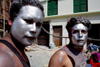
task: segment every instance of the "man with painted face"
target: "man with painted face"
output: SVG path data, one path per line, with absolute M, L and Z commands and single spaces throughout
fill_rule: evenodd
M 50 60 L 49 65 L 49 67 L 86 67 L 86 59 L 83 51 L 83 47 L 87 41 L 88 33 L 89 29 L 90 31 L 91 26 L 90 22 L 88 22 L 90 21 L 84 18 L 71 18 L 68 22 L 66 26 L 66 28 L 68 31 L 70 43 L 54 53 Z
M 38 36 L 41 30 L 41 26 L 43 22 L 44 14 L 43 6 L 41 4 L 38 0 L 13 0 L 13 1 L 10 8 L 9 17 L 8 22 L 10 27 L 9 31 L 4 37 L 0 39 L 0 67 L 30 67 L 29 61 L 26 54 L 25 54 L 24 50 L 26 46 L 30 46 Z

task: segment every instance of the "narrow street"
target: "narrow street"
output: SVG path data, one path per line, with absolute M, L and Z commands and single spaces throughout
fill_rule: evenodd
M 45 46 L 31 46 L 33 47 L 28 47 L 28 50 L 27 48 L 28 51 L 25 51 L 29 59 L 31 67 L 48 67 L 48 64 L 51 57 L 55 52 L 56 51 L 60 49 L 62 47 L 55 47 L 51 49 Z

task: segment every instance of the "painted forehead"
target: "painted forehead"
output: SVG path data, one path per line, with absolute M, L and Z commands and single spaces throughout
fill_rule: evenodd
M 28 6 L 23 6 L 21 9 L 19 14 L 24 18 L 29 19 L 33 19 L 34 16 L 35 19 L 33 20 L 39 19 L 40 21 L 43 20 L 43 13 L 42 12 L 38 7 L 27 5 Z M 38 18 L 35 18 L 36 17 Z M 41 19 L 41 17 L 42 17 L 42 18 Z
M 77 24 L 73 26 L 72 29 L 73 30 L 88 30 L 88 28 L 82 24 Z

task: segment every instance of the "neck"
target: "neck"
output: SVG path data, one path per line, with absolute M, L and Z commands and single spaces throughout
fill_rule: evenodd
M 83 50 L 83 46 L 78 46 L 71 43 L 68 45 L 71 46 L 74 50 L 78 51 L 82 51 Z
M 24 51 L 25 47 L 24 45 L 20 43 L 10 34 L 11 36 L 11 38 L 14 44 L 17 48 L 18 50 L 23 51 Z
M 20 43 L 10 34 L 11 36 L 11 38 L 13 42 L 19 51 L 25 61 L 28 62 L 28 60 L 27 56 L 24 51 L 25 47 L 24 45 Z

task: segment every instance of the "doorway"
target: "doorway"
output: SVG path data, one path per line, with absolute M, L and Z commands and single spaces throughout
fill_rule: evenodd
M 49 34 L 42 29 L 41 30 L 41 31 L 37 39 L 38 41 L 38 45 L 48 46 L 49 48 Z M 49 21 L 44 21 L 42 27 L 49 32 Z
M 53 26 L 53 34 L 56 36 L 62 36 L 62 26 Z M 56 46 L 62 46 L 62 38 L 54 37 L 53 36 L 53 41 Z
M 99 46 L 100 45 L 100 41 L 97 39 L 100 39 L 100 24 L 93 24 L 92 23 L 91 28 L 89 32 L 88 37 L 92 38 L 94 40 L 90 40 L 93 42 L 91 43 L 95 43 L 94 44 Z

